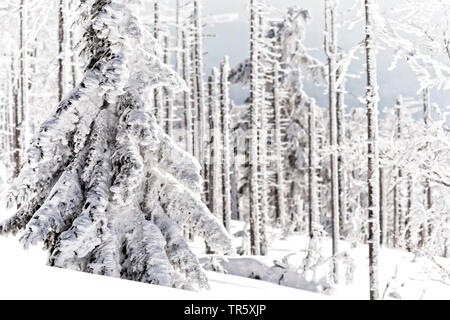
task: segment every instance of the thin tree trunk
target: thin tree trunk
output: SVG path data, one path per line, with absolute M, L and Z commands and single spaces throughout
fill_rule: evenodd
M 237 220 L 241 220 L 241 216 L 239 210 L 239 199 L 238 195 L 239 179 L 239 165 L 238 154 L 239 156 L 238 147 L 238 138 L 235 134 L 232 138 L 233 144 L 233 149 L 232 166 L 233 166 L 231 178 L 231 201 L 232 217 Z M 232 110 L 235 108 L 232 102 Z
M 285 225 L 286 208 L 285 195 L 285 176 L 283 163 L 282 144 L 281 119 L 281 112 L 280 93 L 279 72 L 280 66 L 278 61 L 274 62 L 273 86 L 273 99 L 274 121 L 274 143 L 275 147 L 276 169 L 275 210 L 276 210 L 275 215 L 282 227 Z
M 59 0 L 58 17 L 59 21 L 58 26 L 58 101 L 62 101 L 64 95 L 65 73 L 65 52 L 64 48 L 65 44 L 65 14 L 64 16 L 65 10 L 65 0 Z
M 161 88 L 154 88 L 154 114 L 158 124 L 164 128 L 164 106 Z M 153 27 L 154 37 L 157 42 L 159 42 L 161 29 L 160 30 L 159 1 L 154 1 L 154 23 Z M 159 57 L 162 58 L 164 57 Z
M 268 248 L 266 230 L 266 226 L 268 222 L 269 208 L 269 203 L 268 199 L 269 195 L 267 167 L 267 145 L 268 139 L 267 135 L 268 125 L 266 103 L 266 87 L 264 62 L 265 58 L 261 50 L 259 50 L 258 55 L 259 69 L 258 74 L 259 78 L 258 83 L 259 98 L 261 102 L 259 109 L 259 115 L 258 155 L 258 159 L 260 175 L 260 192 L 259 196 L 260 214 L 260 255 L 267 255 Z M 263 41 L 265 31 L 262 7 L 259 5 L 258 12 L 258 32 L 257 36 L 258 46 L 263 46 Z
M 379 300 L 378 258 L 379 254 L 379 239 L 380 235 L 379 230 L 379 160 L 378 137 L 378 93 L 376 55 L 375 51 L 376 47 L 374 40 L 373 30 L 375 5 L 373 0 L 365 0 L 365 6 L 366 34 L 365 38 L 366 58 L 367 86 L 367 108 L 368 130 L 368 209 L 369 237 L 368 241 L 369 245 L 369 268 L 370 300 Z
M 12 144 L 13 156 L 15 165 L 14 170 L 14 177 L 17 177 L 19 175 L 21 167 L 21 142 L 20 125 L 19 118 L 20 114 L 19 110 L 19 94 L 18 94 L 20 86 L 20 79 L 17 77 L 15 69 L 15 61 L 13 57 L 12 60 L 11 65 L 12 81 L 13 85 L 12 89 L 13 95 L 13 108 L 12 112 L 13 118 L 13 135 Z
M 209 146 L 210 144 L 209 152 L 210 150 L 209 172 L 208 170 L 209 178 L 208 190 L 209 198 L 208 205 L 211 212 L 215 213 L 215 200 L 214 198 L 215 194 L 214 167 L 217 165 L 213 162 L 216 160 L 215 157 L 215 131 L 214 123 L 215 121 L 215 116 L 214 111 L 215 113 L 213 97 L 214 89 L 213 90 L 214 83 L 214 79 L 212 75 L 208 79 L 208 85 L 209 107 L 208 115 L 209 121 L 210 137 Z
M 211 149 L 213 150 L 212 157 L 212 166 L 213 182 L 211 199 L 213 199 L 213 212 L 217 217 L 223 221 L 223 194 L 222 171 L 222 160 L 223 162 L 221 143 L 220 138 L 222 134 L 221 121 L 221 112 L 219 102 L 219 75 L 217 69 L 213 68 L 212 74 L 211 91 L 211 104 L 213 119 L 213 125 L 212 144 Z
M 339 275 L 337 256 L 339 251 L 338 244 L 340 238 L 339 233 L 340 224 L 339 220 L 340 216 L 339 209 L 338 169 L 337 140 L 336 98 L 337 98 L 336 78 L 337 70 L 336 55 L 337 51 L 335 17 L 335 5 L 328 0 L 326 2 L 326 30 L 325 49 L 327 54 L 328 60 L 329 97 L 330 131 L 330 143 L 331 155 L 330 159 L 331 169 L 331 206 L 332 228 L 332 245 L 334 281 L 338 283 Z
M 77 52 L 74 40 L 74 32 L 72 27 L 70 27 L 69 34 L 69 44 L 71 52 L 70 57 L 71 65 L 72 87 L 74 87 L 77 85 L 79 77 L 78 70 L 78 59 Z
M 175 69 L 180 75 L 182 72 L 182 55 L 180 51 L 182 46 L 182 33 L 181 18 L 180 13 L 181 15 L 181 7 L 180 0 L 177 0 L 176 3 L 176 44 Z
M 308 155 L 309 159 L 308 164 L 308 174 L 309 190 L 308 194 L 309 208 L 309 235 L 311 239 L 314 237 L 316 228 L 317 220 L 317 192 L 316 151 L 316 138 L 315 101 L 312 99 L 308 101 L 308 148 L 309 146 Z
M 398 248 L 398 241 L 401 234 L 401 228 L 403 217 L 403 210 L 402 185 L 403 173 L 400 167 L 395 168 L 396 173 L 394 191 L 394 201 L 393 234 L 393 244 L 394 248 Z M 403 100 L 401 96 L 397 99 L 396 110 L 396 133 L 395 137 L 397 142 L 400 142 L 402 138 L 402 116 Z
M 204 146 L 204 137 L 206 129 L 204 97 L 203 68 L 203 57 L 202 34 L 201 16 L 200 9 L 200 5 L 198 0 L 194 0 L 194 36 L 195 74 L 196 102 L 197 110 L 198 132 L 198 159 L 201 165 L 204 175 L 206 169 Z
M 413 187 L 413 183 L 411 174 L 407 174 L 407 204 L 405 218 L 405 236 L 406 248 L 409 253 L 413 250 L 412 235 L 412 205 Z
M 12 138 L 13 136 L 12 127 L 13 127 L 11 118 L 12 112 L 12 108 L 14 108 L 13 96 L 14 80 L 12 73 L 13 70 L 7 70 L 6 93 L 6 98 L 5 111 L 6 123 L 5 127 L 6 131 L 7 155 L 6 159 L 8 162 L 6 163 L 14 163 L 13 154 L 13 142 Z
M 174 96 L 173 91 L 169 88 L 165 87 L 163 90 L 165 94 L 166 114 L 165 112 L 164 126 L 165 132 L 171 137 L 173 137 L 174 114 Z M 164 63 L 168 65 L 170 64 L 170 58 L 169 37 L 165 35 L 164 40 Z
M 249 125 L 250 133 L 250 152 L 249 171 L 250 175 L 249 182 L 249 192 L 250 210 L 249 214 L 250 224 L 250 239 L 251 255 L 260 255 L 260 235 L 259 228 L 260 224 L 259 195 L 258 162 L 258 118 L 260 105 L 260 101 L 258 96 L 259 80 L 258 59 L 259 55 L 257 33 L 258 18 L 256 4 L 256 0 L 250 0 L 250 67 L 251 71 L 250 80 L 250 121 Z
M 191 96 L 190 92 L 186 91 L 183 94 L 184 109 L 185 127 L 185 131 L 186 149 L 189 154 L 194 155 L 193 142 L 193 120 L 192 109 Z M 190 90 L 192 84 L 191 83 L 191 68 L 190 53 L 188 52 L 187 37 L 186 33 L 183 29 L 182 34 L 182 44 L 183 76 L 187 86 Z
M 431 123 L 431 117 L 430 96 L 429 89 L 427 88 L 423 90 L 424 112 L 425 136 L 429 136 L 429 130 Z M 421 246 L 425 247 L 427 243 L 428 236 L 431 236 L 432 230 L 432 223 L 431 219 L 427 219 L 426 223 L 421 226 Z M 432 190 L 430 184 L 430 179 L 426 178 L 425 181 L 425 194 L 426 202 L 425 207 L 427 210 L 428 215 L 432 207 Z M 427 143 L 427 149 L 430 149 L 430 145 L 431 144 Z
M 27 34 L 28 30 L 27 21 L 28 19 L 27 0 L 20 0 L 20 7 L 19 11 L 20 19 L 20 41 L 19 45 L 20 55 L 20 115 L 21 118 L 20 123 L 20 132 L 21 146 L 23 153 L 28 145 L 30 139 L 29 134 L 29 121 L 28 98 L 29 83 L 28 76 L 28 51 Z
M 220 89 L 222 125 L 223 141 L 222 145 L 223 153 L 222 169 L 223 177 L 223 222 L 226 229 L 230 232 L 231 230 L 231 179 L 231 156 L 230 147 L 231 142 L 230 135 L 230 113 L 229 109 L 230 105 L 228 75 L 229 77 L 229 61 L 227 56 L 221 66 Z
M 385 245 L 387 241 L 387 237 L 386 236 L 387 232 L 386 227 L 387 227 L 386 220 L 387 222 L 386 200 L 385 174 L 384 169 L 384 168 L 380 166 L 379 171 L 380 178 L 379 182 L 380 194 L 380 211 L 379 215 L 380 231 L 380 245 Z
M 339 226 L 341 238 L 343 236 L 347 215 L 346 192 L 345 188 L 346 184 L 344 164 L 345 158 L 344 160 L 345 153 L 343 149 L 345 141 L 344 125 L 345 91 L 345 81 L 342 81 L 338 86 L 337 93 L 336 108 L 337 134 L 338 156 L 338 182 L 339 204 Z M 337 77 L 339 77 L 341 72 L 338 67 Z

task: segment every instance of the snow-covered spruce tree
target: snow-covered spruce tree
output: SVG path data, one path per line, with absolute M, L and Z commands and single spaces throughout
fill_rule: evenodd
M 149 283 L 187 288 L 207 286 L 207 280 L 195 256 L 184 241 L 180 228 L 189 224 L 216 251 L 231 252 L 230 240 L 222 225 L 208 210 L 200 198 L 201 180 L 198 162 L 177 146 L 171 138 L 164 133 L 148 110 L 149 94 L 155 86 L 184 87 L 182 80 L 154 54 L 155 42 L 150 39 L 131 10 L 132 6 L 125 1 L 107 0 L 86 0 L 81 2 L 81 10 L 87 63 L 83 79 L 59 105 L 52 117 L 43 123 L 28 152 L 28 160 L 12 187 L 9 196 L 9 207 L 17 205 L 17 213 L 0 225 L 0 234 L 13 233 L 24 230 L 21 240 L 25 247 L 43 241 L 50 254 L 49 265 Z

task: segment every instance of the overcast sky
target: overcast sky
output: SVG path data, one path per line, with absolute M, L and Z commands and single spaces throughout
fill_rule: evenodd
M 229 56 L 232 67 L 247 57 L 249 49 L 249 24 L 248 1 L 244 0 L 203 0 L 203 13 L 205 24 L 205 40 L 204 44 L 205 56 L 205 73 L 209 74 L 212 67 L 218 65 L 225 55 Z M 405 63 L 400 63 L 398 68 L 393 71 L 387 71 L 393 55 L 387 51 L 381 51 L 378 55 L 378 73 L 381 99 L 380 107 L 389 107 L 394 105 L 398 95 L 421 98 L 416 94 L 420 87 L 414 75 Z M 311 54 L 324 61 L 323 46 L 323 32 L 324 28 L 323 13 L 324 0 L 267 0 L 273 7 L 274 15 L 281 15 L 287 7 L 295 5 L 308 9 L 312 15 L 312 20 L 307 29 L 306 47 L 311 48 Z M 362 75 L 360 79 L 350 79 L 348 83 L 348 90 L 350 94 L 346 97 L 349 107 L 362 106 L 357 98 L 363 96 L 365 92 L 365 79 L 362 73 L 365 62 L 361 54 L 360 60 L 354 61 L 351 67 L 351 72 Z M 364 28 L 360 22 L 350 31 L 343 29 L 339 30 L 339 45 L 345 49 L 349 49 L 364 38 Z M 363 0 L 347 0 L 341 1 L 340 10 L 340 20 L 354 18 L 359 7 L 356 3 Z M 312 96 L 323 106 L 327 106 L 327 100 L 323 88 L 318 88 L 308 83 L 305 89 Z M 439 92 L 432 90 L 432 101 L 444 106 L 450 106 L 450 92 Z M 379 0 L 381 10 L 388 10 L 393 6 L 399 5 L 400 1 Z M 232 92 L 232 97 L 237 103 L 241 103 L 246 94 L 235 88 Z M 219 21 L 213 24 L 214 20 Z

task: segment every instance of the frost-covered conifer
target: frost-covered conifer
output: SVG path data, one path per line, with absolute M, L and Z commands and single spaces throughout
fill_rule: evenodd
M 178 147 L 174 142 L 157 124 L 149 109 L 150 93 L 157 87 L 184 88 L 184 83 L 175 72 L 161 61 L 156 54 L 157 45 L 141 27 L 128 1 L 110 0 L 83 0 L 81 8 L 87 66 L 82 80 L 59 105 L 51 117 L 43 123 L 29 148 L 27 162 L 9 192 L 9 207 L 17 206 L 17 213 L 0 225 L 0 234 L 13 233 L 24 230 L 21 240 L 26 247 L 43 241 L 50 254 L 49 264 L 54 266 L 156 284 L 189 288 L 207 285 L 206 277 L 182 236 L 181 228 L 189 224 L 197 234 L 204 237 L 209 247 L 216 251 L 231 252 L 230 240 L 222 225 L 208 210 L 199 197 L 201 186 L 200 167 L 196 160 Z

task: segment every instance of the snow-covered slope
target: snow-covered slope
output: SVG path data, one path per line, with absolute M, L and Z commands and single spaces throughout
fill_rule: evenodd
M 185 291 L 124 280 L 47 267 L 46 262 L 47 253 L 36 247 L 24 250 L 16 237 L 0 238 L 0 250 L 2 257 L 0 264 L 0 299 L 190 299 L 292 299 L 296 300 L 337 299 L 368 299 L 367 252 L 365 245 L 354 249 L 342 244 L 351 258 L 342 270 L 343 278 L 346 271 L 353 273 L 353 281 L 343 281 L 328 294 L 313 293 L 319 281 L 313 281 L 313 276 L 296 275 L 295 265 L 301 258 L 306 245 L 305 238 L 300 236 L 292 236 L 285 240 L 277 240 L 272 243 L 273 249 L 270 257 L 217 257 L 216 261 L 226 260 L 230 263 L 224 265 L 230 274 L 207 272 L 211 289 L 198 292 Z M 448 275 L 450 268 L 450 259 L 418 257 L 411 254 L 395 250 L 384 249 L 381 254 L 380 283 L 381 292 L 385 299 L 448 299 L 450 295 L 450 285 Z M 288 276 L 281 282 L 284 286 L 268 282 L 275 279 L 277 272 L 273 267 L 275 261 L 282 265 L 282 258 L 288 255 L 290 267 Z M 325 268 L 317 268 L 316 279 L 320 279 Z M 247 278 L 252 272 L 254 276 L 267 281 L 256 280 Z
M 25 251 L 15 237 L 6 238 L 0 237 L 0 251 L 3 257 L 0 263 L 0 280 L 1 286 L 0 299 L 186 299 L 191 300 L 204 299 L 322 299 L 326 296 L 281 286 L 267 282 L 211 272 L 207 273 L 210 283 L 211 289 L 198 292 L 192 292 L 119 279 L 94 275 L 56 268 L 47 267 L 45 263 L 47 253 L 35 247 Z

